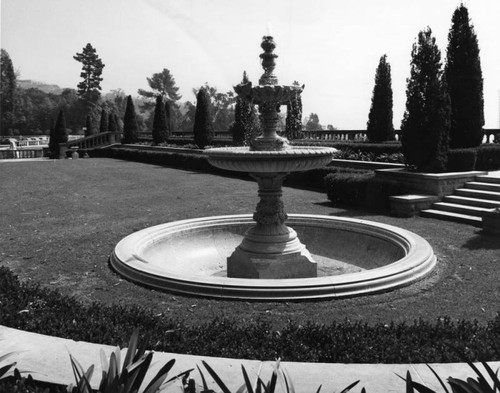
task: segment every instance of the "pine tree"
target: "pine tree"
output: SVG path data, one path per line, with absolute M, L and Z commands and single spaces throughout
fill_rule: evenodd
M 67 142 L 68 138 L 66 128 L 66 122 L 64 112 L 63 110 L 60 110 L 57 120 L 54 127 L 51 131 L 49 142 L 49 149 L 51 153 L 52 158 L 59 158 L 60 154 L 60 148 L 59 144 Z
M 417 43 L 413 44 L 410 77 L 407 81 L 407 93 L 406 109 L 401 127 L 402 135 L 402 149 L 405 159 L 405 163 L 410 167 L 422 172 L 439 172 L 445 170 L 446 166 L 448 145 L 448 136 L 450 124 L 450 112 L 449 97 L 441 66 L 441 54 L 432 35 L 431 29 L 427 28 L 419 33 Z
M 195 118 L 193 129 L 194 133 L 194 141 L 197 146 L 202 149 L 207 145 L 211 144 L 213 139 L 213 127 L 211 117 L 210 104 L 210 100 L 203 86 L 198 92 L 197 96 L 197 100 Z
M 156 99 L 156 103 L 154 115 L 153 126 L 152 131 L 153 143 L 158 144 L 166 142 L 167 138 L 167 124 L 165 111 L 165 107 L 163 104 L 162 96 L 158 95 Z
M 123 142 L 125 144 L 130 144 L 137 143 L 138 139 L 138 134 L 139 130 L 137 120 L 135 109 L 131 96 L 129 95 L 127 98 L 127 104 L 125 113 L 124 117 Z
M 100 89 L 101 91 L 100 82 L 104 79 L 101 77 L 102 71 L 105 66 L 97 54 L 95 49 L 89 42 L 83 49 L 81 53 L 77 53 L 73 58 L 77 61 L 82 63 L 82 71 L 80 75 L 83 79 L 77 86 L 78 90 L 78 94 L 85 102 L 90 107 L 96 103 L 100 96 Z
M 382 142 L 396 139 L 395 138 L 393 123 L 393 95 L 391 83 L 391 70 L 390 65 L 387 61 L 387 56 L 383 55 L 380 59 L 376 72 L 371 106 L 369 114 L 369 119 L 367 125 L 367 137 L 370 142 Z
M 285 123 L 285 137 L 291 140 L 296 139 L 300 139 L 302 136 L 302 101 L 300 93 L 296 93 L 287 105 L 287 113 Z M 294 82 L 294 85 L 298 86 L 298 82 Z
M 85 136 L 90 136 L 94 134 L 94 132 L 92 123 L 92 119 L 90 115 L 87 115 L 86 119 L 86 123 Z
M 450 148 L 458 148 L 476 147 L 480 145 L 483 137 L 484 113 L 483 82 L 478 43 L 474 29 L 470 22 L 467 8 L 462 3 L 455 11 L 452 18 L 452 25 L 448 37 L 447 59 L 445 67 L 445 74 L 450 96 L 451 110 Z
M 108 131 L 110 132 L 114 132 L 118 131 L 118 127 L 116 123 L 116 118 L 115 114 L 111 113 L 110 113 L 108 117 Z
M 108 130 L 108 115 L 105 109 L 102 109 L 101 114 L 99 133 L 107 132 Z

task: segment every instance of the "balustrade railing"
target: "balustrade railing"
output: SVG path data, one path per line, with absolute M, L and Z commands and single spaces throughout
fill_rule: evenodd
M 43 157 L 44 152 L 43 149 L 37 148 L 39 149 L 30 149 L 26 148 L 24 149 L 13 150 L 7 149 L 0 149 L 0 159 L 24 159 L 39 158 Z
M 101 146 L 109 145 L 121 142 L 121 132 L 104 132 L 102 133 L 96 134 L 85 137 L 71 141 L 66 142 L 66 148 L 77 147 L 80 149 L 88 149 Z

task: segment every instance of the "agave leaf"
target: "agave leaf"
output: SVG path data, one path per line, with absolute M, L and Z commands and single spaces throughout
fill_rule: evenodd
M 109 368 L 109 364 L 106 356 L 103 349 L 101 347 L 100 351 L 100 355 L 101 365 L 103 375 L 103 379 L 105 379 Z
M 242 384 L 236 391 L 236 393 L 245 393 L 247 391 L 246 384 Z
M 206 391 L 208 390 L 208 388 L 205 377 L 204 376 L 204 375 L 201 370 L 198 366 L 198 365 L 196 366 L 201 376 L 202 380 L 203 390 Z
M 90 366 L 86 373 L 84 373 L 83 368 L 75 358 L 74 359 L 70 353 L 70 359 L 72 367 L 73 372 L 75 377 L 77 391 L 81 393 L 93 393 L 89 381 L 92 375 L 93 371 L 93 365 Z
M 361 393 L 366 393 L 366 391 L 364 387 L 363 387 L 361 391 Z
M 270 393 L 269 389 L 270 383 L 269 381 L 267 387 L 259 376 L 257 382 L 257 387 L 256 392 L 261 393 L 262 393 L 262 389 L 264 389 L 264 393 Z
M 491 391 L 492 393 L 492 390 L 489 385 L 483 386 L 477 381 L 472 378 L 467 378 L 466 382 L 469 386 L 472 389 L 477 393 L 482 393 Z
M 342 389 L 341 393 L 346 393 L 348 392 L 361 381 L 359 380 L 357 381 L 356 381 L 352 383 L 343 390 Z
M 231 393 L 230 391 L 221 379 L 217 374 L 206 362 L 202 360 L 202 362 L 205 367 L 209 373 L 221 389 L 222 389 L 223 393 Z
M 169 383 L 180 378 L 184 378 L 183 379 L 188 377 L 190 373 L 195 369 L 193 368 L 188 370 L 187 370 L 180 373 L 175 376 L 170 378 L 166 383 Z
M 460 379 L 453 378 L 449 377 L 451 378 L 448 378 L 448 382 L 454 391 L 458 392 L 471 393 L 476 393 L 474 389 L 470 387 L 468 383 Z
M 414 393 L 414 392 L 411 375 L 409 371 L 407 371 L 406 378 L 406 393 Z
M 291 379 L 287 372 L 283 367 L 282 369 L 283 377 L 284 377 L 287 388 L 286 392 L 287 391 L 289 393 L 295 393 L 295 390 Z
M 450 347 L 454 352 L 458 354 L 458 356 L 472 368 L 477 375 L 478 377 L 478 382 L 483 386 L 489 386 L 488 383 L 478 368 L 460 351 L 454 347 L 450 346 Z
M 433 390 L 424 385 L 414 381 L 411 382 L 413 388 L 418 392 L 421 393 L 435 393 L 437 392 Z
M 109 366 L 106 383 L 105 391 L 110 393 L 115 379 L 117 379 L 117 374 L 118 372 L 116 360 L 116 351 L 111 353 L 110 357 Z
M 268 384 L 269 389 L 269 393 L 274 393 L 276 388 L 277 379 L 278 379 L 277 369 L 273 369 L 273 372 L 271 376 L 271 380 L 269 382 L 269 386 Z
M 175 359 L 171 359 L 160 369 L 154 378 L 153 378 L 144 391 L 144 393 L 149 393 L 156 392 L 161 384 L 164 382 L 173 366 L 175 363 Z
M 241 365 L 243 375 L 247 391 L 249 392 L 247 393 L 254 393 L 253 387 L 251 383 L 247 373 L 243 365 Z
M 139 390 L 139 388 L 143 382 L 147 372 L 150 366 L 153 356 L 153 352 L 149 352 L 146 356 L 141 358 L 138 362 L 134 363 L 131 367 L 133 371 L 136 376 L 136 378 L 132 387 L 133 391 Z M 136 363 L 140 364 L 136 367 L 134 367 Z
M 0 367 L 0 379 L 2 379 L 7 374 L 8 370 L 17 364 L 17 362 L 13 362 L 15 363 L 12 363 L 2 367 Z
M 2 361 L 15 354 L 17 352 L 10 352 L 5 354 L 1 356 L 0 357 L 0 361 Z
M 136 352 L 139 335 L 139 333 L 137 329 L 135 329 L 130 338 L 129 343 L 126 354 L 123 364 L 122 369 L 122 373 L 125 369 L 125 368 L 129 366 L 133 361 L 134 356 Z
M 449 393 L 449 392 L 444 382 L 440 376 L 439 378 L 439 376 L 429 364 L 426 364 L 427 366 L 434 375 L 438 380 L 440 384 L 445 392 L 445 393 Z
M 316 393 L 319 393 L 322 387 L 322 385 L 320 385 L 317 390 Z
M 496 374 L 487 363 L 483 361 L 482 363 L 484 367 L 489 375 L 493 382 L 494 389 L 494 393 L 496 393 L 497 389 L 500 391 L 500 380 L 498 377 L 498 368 Z

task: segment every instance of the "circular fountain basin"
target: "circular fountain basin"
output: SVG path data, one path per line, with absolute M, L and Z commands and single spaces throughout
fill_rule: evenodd
M 236 215 L 199 218 L 168 223 L 147 228 L 127 236 L 118 243 L 110 258 L 110 264 L 117 272 L 132 281 L 157 289 L 200 296 L 237 299 L 280 300 L 333 298 L 372 294 L 411 284 L 427 275 L 436 264 L 436 258 L 429 243 L 418 235 L 397 227 L 364 220 L 326 216 L 290 214 L 286 223 L 295 230 L 318 264 L 318 277 L 285 279 L 247 279 L 226 277 L 226 260 L 240 243 L 245 233 L 254 223 L 251 215 Z
M 302 147 L 298 146 L 293 146 L 280 151 L 252 151 L 247 147 L 228 147 L 207 149 L 205 152 L 208 156 L 209 163 L 219 168 L 233 171 L 257 173 L 285 173 L 297 171 L 303 171 L 322 167 L 331 162 L 333 154 L 337 151 L 333 148 L 306 146 Z

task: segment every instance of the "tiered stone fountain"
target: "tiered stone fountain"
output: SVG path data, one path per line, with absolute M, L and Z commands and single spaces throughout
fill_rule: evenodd
M 291 147 L 286 139 L 277 135 L 279 120 L 279 107 L 288 103 L 297 95 L 301 94 L 303 88 L 297 85 L 289 86 L 279 85 L 278 80 L 274 73 L 276 56 L 273 52 L 276 46 L 271 36 L 264 36 L 261 46 L 264 52 L 260 55 L 264 72 L 259 81 L 259 85 L 252 88 L 252 82 L 235 86 L 236 93 L 245 100 L 258 105 L 261 116 L 263 135 L 251 142 L 250 148 L 215 148 L 207 151 L 210 163 L 219 168 L 249 173 L 258 183 L 260 200 L 254 214 L 256 225 L 248 230 L 242 242 L 228 259 L 227 266 L 227 277 L 252 278 L 270 278 L 275 279 L 317 277 L 317 265 L 306 248 L 299 240 L 295 231 L 284 224 L 287 218 L 282 200 L 282 182 L 286 175 L 292 171 L 307 170 L 323 167 L 331 161 L 335 149 L 322 147 Z
M 436 262 L 433 250 L 427 242 L 417 235 L 399 228 L 363 220 L 311 215 L 287 215 L 281 198 L 283 180 L 288 173 L 323 167 L 331 161 L 334 149 L 322 147 L 291 147 L 287 140 L 277 135 L 279 106 L 286 104 L 303 90 L 303 86 L 294 85 L 290 86 L 279 85 L 274 72 L 275 65 L 274 42 L 272 36 L 264 36 L 261 46 L 265 52 L 260 55 L 264 72 L 257 86 L 247 83 L 236 86 L 235 90 L 239 96 L 259 106 L 263 132 L 249 147 L 210 148 L 206 152 L 210 164 L 223 169 L 249 173 L 258 183 L 260 200 L 253 215 L 242 215 L 199 218 L 164 224 L 133 233 L 119 242 L 110 258 L 110 264 L 119 273 L 131 280 L 149 286 L 170 291 L 213 297 L 276 300 L 339 297 L 370 294 L 406 285 L 422 278 L 432 270 Z M 308 248 L 299 240 L 299 236 L 303 239 Z

